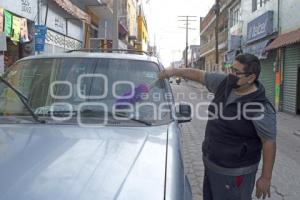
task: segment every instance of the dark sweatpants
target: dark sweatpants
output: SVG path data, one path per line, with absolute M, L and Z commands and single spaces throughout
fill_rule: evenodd
M 256 173 L 256 172 L 249 174 L 241 176 L 229 176 L 216 173 L 212 172 L 211 170 L 205 169 L 205 172 L 203 184 L 203 200 L 251 200 L 252 193 L 254 188 L 256 177 L 255 179 Z

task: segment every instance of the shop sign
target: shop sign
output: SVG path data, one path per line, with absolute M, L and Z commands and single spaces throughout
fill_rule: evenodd
M 35 28 L 36 32 L 35 33 L 35 51 L 39 52 L 44 51 L 45 45 L 45 40 L 47 31 L 47 27 L 43 25 L 36 25 Z
M 4 31 L 6 35 L 6 36 L 10 37 L 12 34 L 12 14 L 10 12 L 6 11 L 4 11 L 4 15 L 5 21 Z
M 269 11 L 264 14 L 258 17 L 249 23 L 248 22 L 247 31 L 247 42 L 249 43 L 263 38 L 273 33 L 273 11 Z
M 26 13 L 31 14 L 32 12 L 32 8 L 30 3 L 32 3 L 28 0 L 21 0 L 21 11 Z
M 58 16 L 56 16 L 55 19 L 55 27 L 62 29 L 64 28 L 64 23 L 63 18 L 62 18 Z
M 265 41 L 257 43 L 253 45 L 248 46 L 243 49 L 243 53 L 248 53 L 252 54 L 256 56 L 260 59 L 265 59 L 267 56 L 266 48 L 267 46 L 270 42 L 270 40 L 265 40 Z
M 0 3 L 0 7 L 4 8 L 5 10 L 9 10 L 10 12 L 20 16 L 28 19 L 32 21 L 34 21 L 37 15 L 38 2 L 41 2 L 38 0 L 1 0 Z
M 28 32 L 27 19 L 25 18 L 21 18 L 21 42 L 24 43 L 28 42 L 30 41 L 28 35 L 29 35 Z
M 20 41 L 21 25 L 21 19 L 19 17 L 13 16 L 13 35 L 11 39 L 11 40 L 15 42 L 19 42 Z

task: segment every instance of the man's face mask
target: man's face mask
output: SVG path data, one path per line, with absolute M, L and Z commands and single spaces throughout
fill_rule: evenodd
M 228 86 L 234 88 L 232 89 L 236 89 L 240 87 L 238 84 L 238 82 L 240 78 L 232 74 L 229 74 L 227 77 L 227 84 Z
M 241 87 L 246 86 L 252 85 L 252 83 L 247 82 L 244 84 L 240 85 L 238 84 L 239 80 L 243 78 L 243 79 L 248 77 L 249 76 L 239 78 L 239 77 L 236 76 L 232 74 L 229 74 L 227 77 L 227 84 L 228 86 L 234 88 L 232 89 L 237 89 Z

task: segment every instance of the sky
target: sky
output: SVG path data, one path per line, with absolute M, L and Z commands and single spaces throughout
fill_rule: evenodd
M 143 0 L 144 8 L 148 26 L 148 31 L 150 35 L 150 43 L 152 46 L 155 42 L 158 47 L 159 54 L 162 61 L 165 67 L 169 66 L 170 62 L 180 60 L 182 56 L 182 52 L 185 47 L 185 29 L 181 29 L 178 27 L 184 27 L 185 22 L 178 22 L 178 16 L 188 15 L 192 16 L 196 16 L 196 22 L 191 22 L 191 28 L 195 28 L 197 30 L 191 30 L 189 33 L 189 44 L 192 45 L 194 44 L 199 45 L 200 41 L 199 25 L 200 17 L 204 17 L 208 12 L 213 5 L 216 0 Z

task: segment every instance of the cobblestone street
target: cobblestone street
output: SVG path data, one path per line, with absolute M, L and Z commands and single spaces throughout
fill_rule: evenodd
M 277 117 L 278 128 L 277 147 L 278 145 L 277 156 L 273 176 L 272 184 L 271 199 L 274 200 L 298 200 L 300 195 L 300 179 L 299 175 L 300 171 L 300 158 L 299 154 L 300 150 L 300 139 L 299 135 L 300 129 L 300 118 L 283 113 L 279 113 Z M 183 135 L 183 145 L 184 149 L 183 156 L 186 171 L 192 187 L 193 195 L 193 200 L 202 200 L 202 181 L 204 173 L 204 169 L 201 157 L 201 147 L 204 136 L 206 121 L 204 120 L 199 120 L 194 118 L 191 123 L 189 123 L 182 125 Z M 183 101 L 184 102 L 188 102 L 194 105 L 198 102 L 200 97 L 206 97 L 208 93 L 201 85 L 193 82 L 187 82 L 183 81 L 179 86 L 175 84 L 172 85 L 175 98 L 177 102 Z M 199 112 L 201 116 L 205 116 L 207 107 L 206 106 L 202 106 Z M 192 97 L 191 93 L 198 94 L 198 99 Z M 200 98 L 201 102 L 209 102 L 206 98 Z M 261 174 L 261 167 L 257 175 Z

